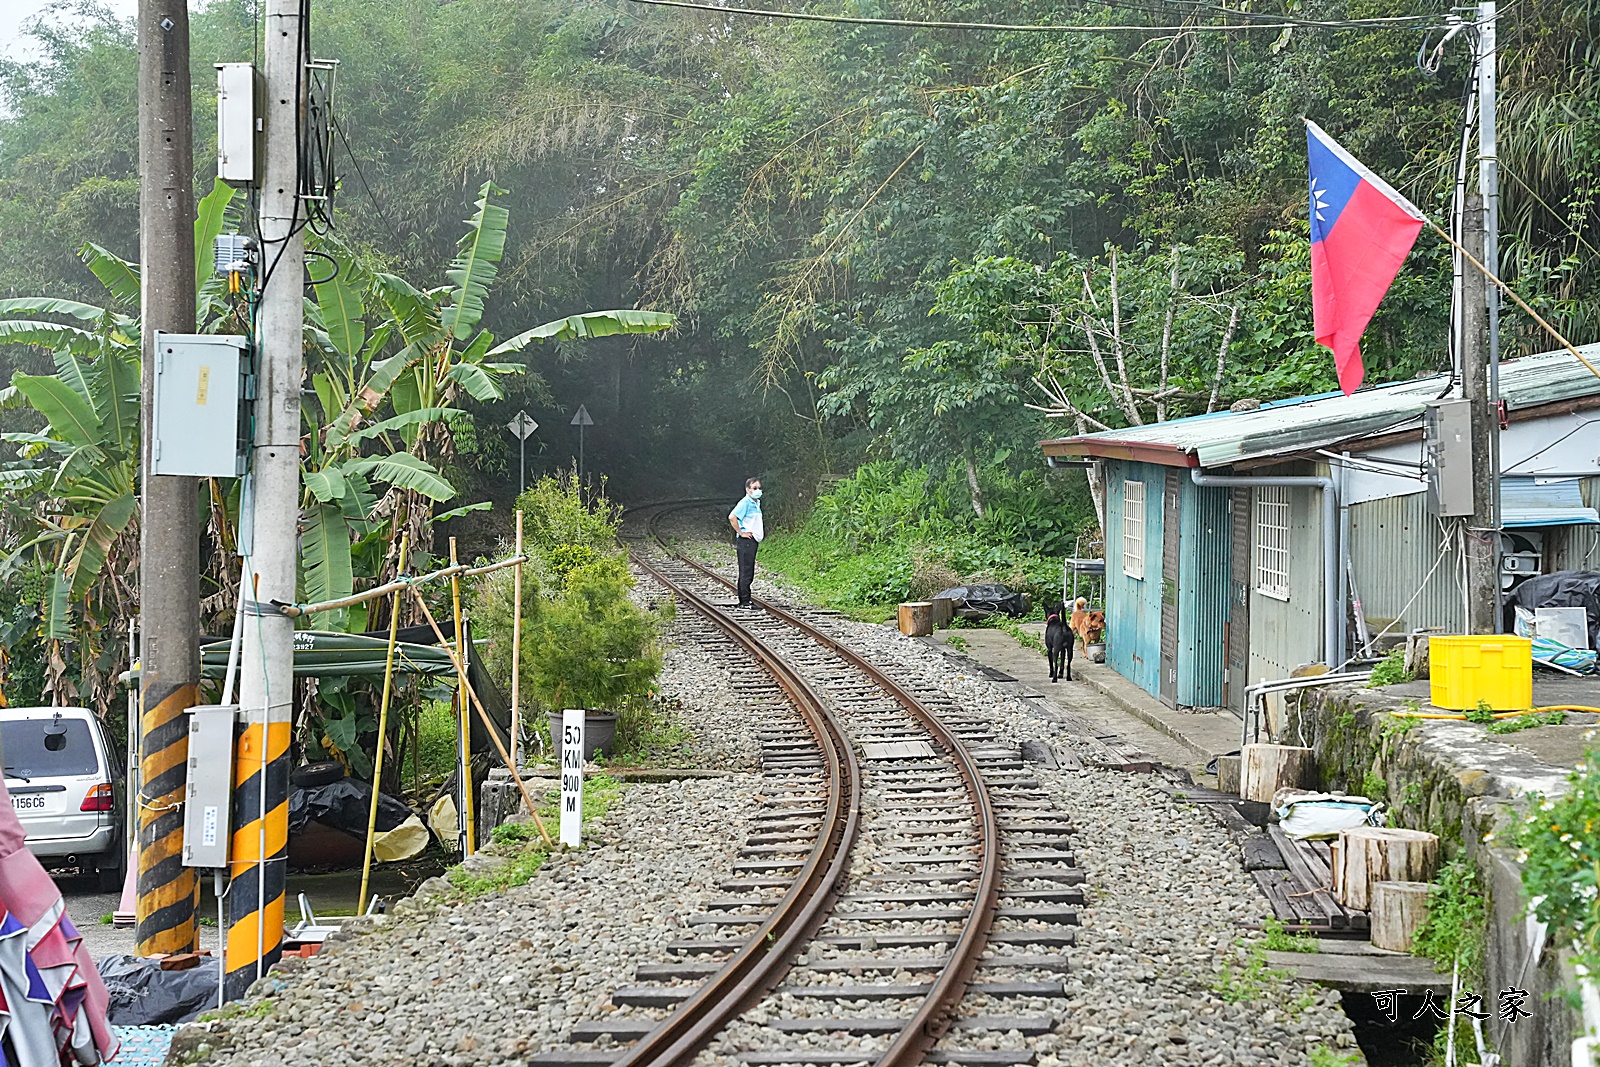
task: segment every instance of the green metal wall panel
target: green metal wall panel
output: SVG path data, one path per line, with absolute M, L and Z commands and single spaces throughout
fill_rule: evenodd
M 1222 707 L 1226 648 L 1225 637 L 1230 605 L 1229 590 L 1232 538 L 1229 508 L 1229 489 L 1197 486 L 1184 477 L 1182 487 L 1179 551 L 1177 702 L 1184 707 Z
M 1162 503 L 1166 472 L 1161 466 L 1114 460 L 1106 462 L 1106 629 L 1107 663 L 1115 670 L 1154 696 L 1159 693 L 1161 594 L 1161 549 L 1163 541 Z M 1145 488 L 1144 579 L 1133 578 L 1124 573 L 1123 552 L 1124 481 L 1143 481 Z

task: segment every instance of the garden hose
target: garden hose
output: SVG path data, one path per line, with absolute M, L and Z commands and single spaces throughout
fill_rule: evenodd
M 1586 712 L 1600 714 L 1600 707 L 1594 707 L 1578 705 L 1551 705 L 1513 711 L 1492 713 L 1495 720 L 1509 719 L 1532 714 L 1556 711 Z M 1467 721 L 1466 713 L 1450 712 L 1425 713 L 1420 711 L 1396 710 L 1389 713 L 1395 717 L 1434 720 L 1448 720 Z

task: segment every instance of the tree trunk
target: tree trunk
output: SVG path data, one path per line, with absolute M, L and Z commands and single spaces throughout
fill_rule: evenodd
M 900 604 L 898 608 L 898 624 L 901 633 L 907 636 L 928 636 L 934 632 L 934 605 L 929 602 L 909 602 Z
M 1308 788 L 1313 784 L 1315 776 L 1314 751 L 1309 748 L 1268 744 L 1245 745 L 1241 753 L 1240 794 L 1243 799 L 1271 803 L 1276 792 L 1282 788 Z
M 975 463 L 970 448 L 964 452 L 965 469 L 969 490 L 972 509 L 978 518 L 982 518 L 984 514 L 984 507 Z
M 1370 935 L 1372 944 L 1376 947 L 1399 952 L 1411 952 L 1415 934 L 1427 919 L 1429 897 L 1432 887 L 1429 883 L 1409 881 L 1379 881 L 1371 885 Z
M 1217 757 L 1218 792 L 1235 796 L 1240 795 L 1241 781 L 1241 756 L 1235 755 L 1222 755 Z
M 1382 827 L 1361 826 L 1344 830 L 1340 833 L 1339 869 L 1335 876 L 1336 899 L 1347 908 L 1366 910 L 1372 906 L 1372 885 L 1385 881 L 1430 881 L 1436 871 L 1440 841 L 1436 835 L 1422 831 Z

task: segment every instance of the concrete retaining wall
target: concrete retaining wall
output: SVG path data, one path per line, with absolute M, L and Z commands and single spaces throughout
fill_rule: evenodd
M 1537 953 L 1543 941 L 1538 924 L 1527 921 L 1515 851 L 1483 839 L 1488 832 L 1505 837 L 1529 792 L 1556 794 L 1566 790 L 1565 774 L 1507 745 L 1489 741 L 1481 726 L 1457 721 L 1400 720 L 1389 713 L 1405 708 L 1401 697 L 1350 685 L 1310 691 L 1287 709 L 1278 741 L 1314 748 L 1324 788 L 1371 795 L 1389 805 L 1392 825 L 1427 830 L 1442 837 L 1446 859 L 1464 854 L 1474 862 L 1489 896 L 1490 916 L 1482 989 L 1486 1010 L 1492 1010 L 1501 989 L 1514 988 L 1530 991 L 1524 1006 L 1535 1014 L 1510 1025 L 1493 1016 L 1483 1024 L 1507 1067 L 1569 1067 L 1571 1039 L 1580 1031 L 1578 1017 L 1562 993 L 1576 988 L 1572 970 L 1547 946 Z

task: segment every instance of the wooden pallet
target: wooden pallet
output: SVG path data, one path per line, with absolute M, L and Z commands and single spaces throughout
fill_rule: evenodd
M 1251 875 L 1268 900 L 1276 918 L 1286 926 L 1327 936 L 1366 937 L 1370 928 L 1367 912 L 1343 907 L 1331 894 L 1331 853 L 1327 841 L 1300 841 L 1289 838 L 1276 824 L 1268 827 L 1268 838 L 1276 848 L 1283 862 L 1282 869 L 1265 868 L 1250 871 Z M 1258 856 L 1254 865 L 1262 866 Z

